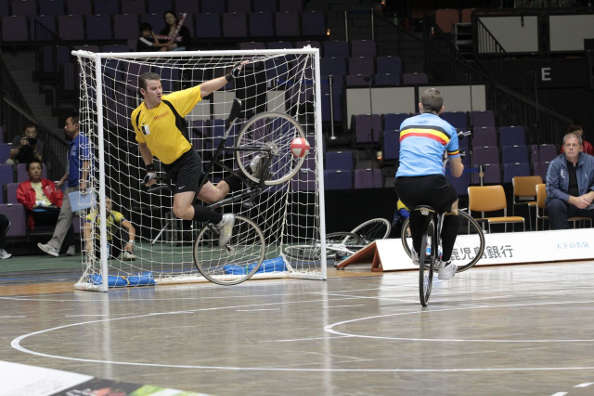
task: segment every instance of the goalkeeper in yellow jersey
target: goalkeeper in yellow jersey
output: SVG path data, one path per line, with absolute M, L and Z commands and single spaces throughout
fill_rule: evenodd
M 160 76 L 155 73 L 144 73 L 139 78 L 139 88 L 144 100 L 131 114 L 131 122 L 136 134 L 136 140 L 146 168 L 145 185 L 149 186 L 155 183 L 156 173 L 153 163 L 153 156 L 157 157 L 163 164 L 168 177 L 174 186 L 173 212 L 176 217 L 186 220 L 207 221 L 216 225 L 220 233 L 219 245 L 223 246 L 230 240 L 235 219 L 233 214 L 223 214 L 198 204 L 193 204 L 195 196 L 207 203 L 213 203 L 222 199 L 231 191 L 241 188 L 242 180 L 233 174 L 215 185 L 209 181 L 200 186 L 203 175 L 202 161 L 200 155 L 193 149 L 188 136 L 186 122 L 184 118 L 194 107 L 203 98 L 220 89 L 235 78 L 245 62 L 236 66 L 227 75 L 204 82 L 197 86 L 163 95 Z

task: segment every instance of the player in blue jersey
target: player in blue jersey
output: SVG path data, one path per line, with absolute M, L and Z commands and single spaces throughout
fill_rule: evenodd
M 451 172 L 456 177 L 460 177 L 464 169 L 460 156 L 456 129 L 437 115 L 444 110 L 443 99 L 437 89 L 429 88 L 422 93 L 419 105 L 420 114 L 404 120 L 400 127 L 400 144 L 399 165 L 396 175 L 396 190 L 399 198 L 411 209 L 419 205 L 429 205 L 441 213 L 449 212 L 444 219 L 441 235 L 443 249 L 438 277 L 443 281 L 453 277 L 457 268 L 450 260 L 457 233 L 459 223 L 457 214 L 458 200 L 456 191 L 446 178 L 443 162 L 446 151 Z M 413 261 L 418 265 L 419 261 L 418 257 L 423 231 L 424 217 L 415 211 L 410 214 L 410 224 L 414 248 Z

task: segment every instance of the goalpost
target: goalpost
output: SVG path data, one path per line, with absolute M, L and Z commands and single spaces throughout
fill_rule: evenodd
M 253 206 L 231 203 L 221 208 L 226 214 L 230 212 L 253 219 L 263 232 L 267 249 L 262 271 L 253 277 L 295 277 L 313 279 L 326 279 L 326 254 L 319 254 L 313 258 L 297 260 L 284 254 L 284 246 L 310 244 L 325 253 L 325 231 L 319 50 L 308 46 L 302 49 L 221 51 L 191 51 L 148 53 L 94 53 L 86 51 L 73 51 L 80 67 L 80 94 L 79 103 L 80 133 L 88 136 L 92 161 L 89 184 L 91 192 L 97 195 L 96 206 L 79 212 L 82 223 L 86 222 L 91 235 L 86 242 L 83 235 L 82 276 L 75 285 L 76 289 L 108 291 L 108 287 L 204 281 L 193 264 L 192 243 L 203 225 L 174 218 L 172 211 L 172 193 L 167 190 L 152 192 L 142 185 L 145 169 L 129 118 L 131 113 L 142 101 L 138 88 L 138 76 L 149 71 L 160 74 L 164 94 L 190 87 L 223 75 L 239 62 L 246 61 L 241 74 L 234 82 L 200 101 L 187 116 L 189 139 L 202 158 L 205 168 L 224 132 L 231 105 L 236 97 L 243 101 L 243 110 L 227 142 L 231 147 L 245 122 L 253 116 L 265 112 L 278 112 L 290 115 L 302 126 L 311 148 L 301 168 L 289 182 L 264 188 L 253 200 Z M 133 261 L 117 255 L 129 239 L 106 210 L 106 198 L 111 198 L 113 210 L 120 212 L 137 229 Z M 223 170 L 214 168 L 208 176 L 215 184 L 226 176 Z M 222 157 L 224 163 L 238 169 L 234 161 L 234 153 L 225 151 Z M 163 171 L 160 162 L 155 158 L 157 169 Z M 272 122 L 261 128 L 276 128 Z

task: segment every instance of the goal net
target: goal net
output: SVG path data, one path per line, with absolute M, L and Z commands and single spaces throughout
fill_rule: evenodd
M 233 213 L 253 220 L 264 233 L 266 251 L 262 267 L 253 277 L 299 277 L 315 279 L 326 279 L 325 254 L 320 254 L 324 232 L 322 146 L 318 49 L 306 47 L 302 49 L 141 53 L 93 53 L 85 51 L 72 51 L 78 60 L 80 73 L 79 96 L 80 132 L 89 138 L 92 168 L 89 185 L 97 204 L 80 212 L 83 247 L 83 275 L 74 287 L 84 290 L 105 290 L 109 287 L 192 282 L 204 280 L 194 265 L 193 242 L 205 224 L 176 219 L 172 211 L 172 192 L 168 189 L 147 189 L 142 182 L 145 170 L 129 115 L 142 101 L 138 85 L 139 76 L 150 71 L 160 75 L 164 94 L 188 88 L 226 74 L 239 62 L 247 61 L 240 74 L 232 83 L 201 100 L 185 118 L 192 149 L 199 152 L 206 170 L 226 130 L 230 109 L 235 98 L 242 100 L 242 110 L 225 142 L 225 147 L 232 147 L 242 128 L 250 118 L 268 112 L 287 114 L 300 124 L 311 147 L 299 171 L 289 181 L 256 190 L 248 202 L 231 202 L 218 209 L 224 213 Z M 285 134 L 290 143 L 293 132 L 272 116 L 254 126 L 262 134 Z M 284 254 L 285 246 L 309 244 L 319 253 L 300 259 Z M 123 223 L 127 221 L 134 227 L 136 234 L 132 257 L 122 251 L 130 237 Z M 226 165 L 240 171 L 233 150 L 226 149 L 219 159 Z M 216 184 L 228 175 L 228 171 L 214 165 L 207 177 Z M 154 161 L 159 175 L 165 175 L 162 165 L 156 157 Z M 291 150 L 283 150 L 278 156 L 292 156 Z M 221 260 L 216 265 L 232 264 Z

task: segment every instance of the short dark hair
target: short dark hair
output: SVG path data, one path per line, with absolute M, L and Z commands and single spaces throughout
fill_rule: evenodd
M 176 23 L 177 23 L 179 19 L 177 14 L 172 10 L 167 10 L 163 12 L 162 16 L 164 21 L 165 21 L 166 15 L 170 13 L 171 14 L 176 18 Z
M 148 30 L 152 31 L 152 27 L 149 23 L 143 22 L 145 23 L 141 23 L 140 28 L 140 32 L 142 32 Z
M 431 112 L 438 113 L 441 109 L 443 105 L 443 99 L 441 95 L 440 91 L 435 88 L 428 88 L 423 92 L 421 96 L 420 101 L 423 106 L 423 112 Z
M 148 72 L 139 76 L 139 89 L 141 88 L 146 90 L 147 86 L 146 81 L 149 80 L 160 80 L 161 78 L 159 74 L 152 72 Z
M 31 164 L 35 163 L 39 163 L 42 169 L 43 169 L 43 165 L 41 161 L 37 159 L 34 159 L 29 162 L 28 162 L 26 166 L 27 172 L 29 172 Z
M 583 132 L 583 128 L 581 125 L 577 124 L 570 124 L 566 129 L 565 133 L 567 134 L 573 132 L 577 132 L 575 131 L 582 130 Z
M 37 125 L 33 123 L 30 122 L 25 124 L 23 130 L 27 130 L 27 129 L 32 127 L 37 129 Z
M 71 118 L 72 118 L 72 123 L 76 125 L 77 124 L 79 124 L 79 115 L 77 113 L 73 113 L 73 114 L 67 116 L 66 119 Z

